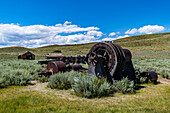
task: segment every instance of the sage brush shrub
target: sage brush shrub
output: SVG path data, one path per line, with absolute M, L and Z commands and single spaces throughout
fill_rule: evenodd
M 82 75 L 78 77 L 75 77 L 74 80 L 74 84 L 72 84 L 72 87 L 76 95 L 88 98 L 100 97 L 104 97 L 108 96 L 113 95 L 115 90 L 114 91 L 114 87 L 109 83 L 107 81 L 105 78 L 99 79 L 95 77 L 87 75 L 88 76 Z
M 72 71 L 71 72 L 59 73 L 55 75 L 52 75 L 49 79 L 48 87 L 50 87 L 52 89 L 67 89 L 71 88 L 71 84 L 73 83 L 74 77 L 80 76 L 80 73 Z
M 13 71 L 13 73 L 11 73 L 12 75 L 11 85 L 20 85 L 20 86 L 29 84 L 29 83 L 32 79 L 32 78 L 29 73 L 22 70 L 18 70 L 20 69 Z
M 144 83 L 148 83 L 148 81 L 147 77 L 140 77 L 139 81 L 140 79 L 139 83 L 143 84 Z
M 1 75 L 0 76 L 0 88 L 4 88 L 9 86 L 10 84 L 10 82 L 7 76 Z
M 30 81 L 34 79 L 34 76 L 38 74 L 38 72 L 44 71 L 46 69 L 41 66 L 42 65 L 37 64 L 38 61 L 28 61 L 13 59 L 5 60 L 7 59 L 0 59 L 1 60 L 0 69 L 0 88 L 7 87 L 11 85 L 25 85 L 29 84 Z
M 0 79 L 0 88 L 2 88 L 13 85 L 17 85 L 21 86 L 29 84 L 29 82 L 30 82 L 32 78 L 28 73 L 23 71 L 24 70 L 19 70 L 9 71 L 5 70 L 2 75 L 2 73 L 1 72 Z
M 124 94 L 129 93 L 135 93 L 135 86 L 134 81 L 132 81 L 127 78 L 123 78 L 122 80 L 118 81 L 115 83 L 115 88 L 116 86 L 119 90 L 120 91 Z
M 34 79 L 40 82 L 45 83 L 43 82 L 48 82 L 49 80 L 48 81 L 49 77 L 44 76 L 38 77 L 40 76 L 35 76 Z

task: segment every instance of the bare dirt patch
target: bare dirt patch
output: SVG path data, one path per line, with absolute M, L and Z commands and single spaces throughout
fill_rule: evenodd
M 160 80 L 160 83 L 170 84 L 170 80 L 161 78 L 162 79 L 158 79 L 159 82 Z

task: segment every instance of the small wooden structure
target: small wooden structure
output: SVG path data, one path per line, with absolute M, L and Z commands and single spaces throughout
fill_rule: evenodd
M 65 56 L 60 53 L 50 53 L 46 55 L 46 59 L 59 59 Z
M 28 51 L 25 52 L 20 54 L 19 53 L 18 59 L 22 59 L 33 60 L 35 59 L 35 55 L 32 53 Z

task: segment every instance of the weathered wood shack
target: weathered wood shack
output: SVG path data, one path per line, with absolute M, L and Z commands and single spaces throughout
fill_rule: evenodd
M 35 59 L 35 55 L 32 53 L 28 51 L 25 52 L 20 54 L 19 53 L 18 59 L 22 59 L 33 60 Z
M 63 57 L 65 56 L 60 53 L 56 54 L 58 53 L 50 53 L 46 55 L 46 59 L 59 59 Z

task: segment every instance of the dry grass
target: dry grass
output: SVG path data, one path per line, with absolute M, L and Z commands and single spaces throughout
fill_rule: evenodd
M 148 85 L 144 85 L 146 88 L 141 89 L 135 94 L 124 95 L 119 93 L 116 93 L 114 97 L 97 98 L 93 99 L 89 99 L 78 97 L 74 95 L 70 94 L 70 90 L 54 90 L 47 88 L 46 87 L 47 83 L 39 83 L 33 86 L 21 87 L 13 86 L 6 89 L 1 89 L 0 92 L 1 96 L 0 103 L 0 108 L 1 106 L 0 112 L 7 112 L 5 111 L 12 112 L 124 112 L 122 113 L 129 112 L 149 112 L 147 113 L 154 112 L 166 113 L 170 112 L 170 88 L 169 84 L 163 83 L 165 84 L 151 85 L 153 84 Z

